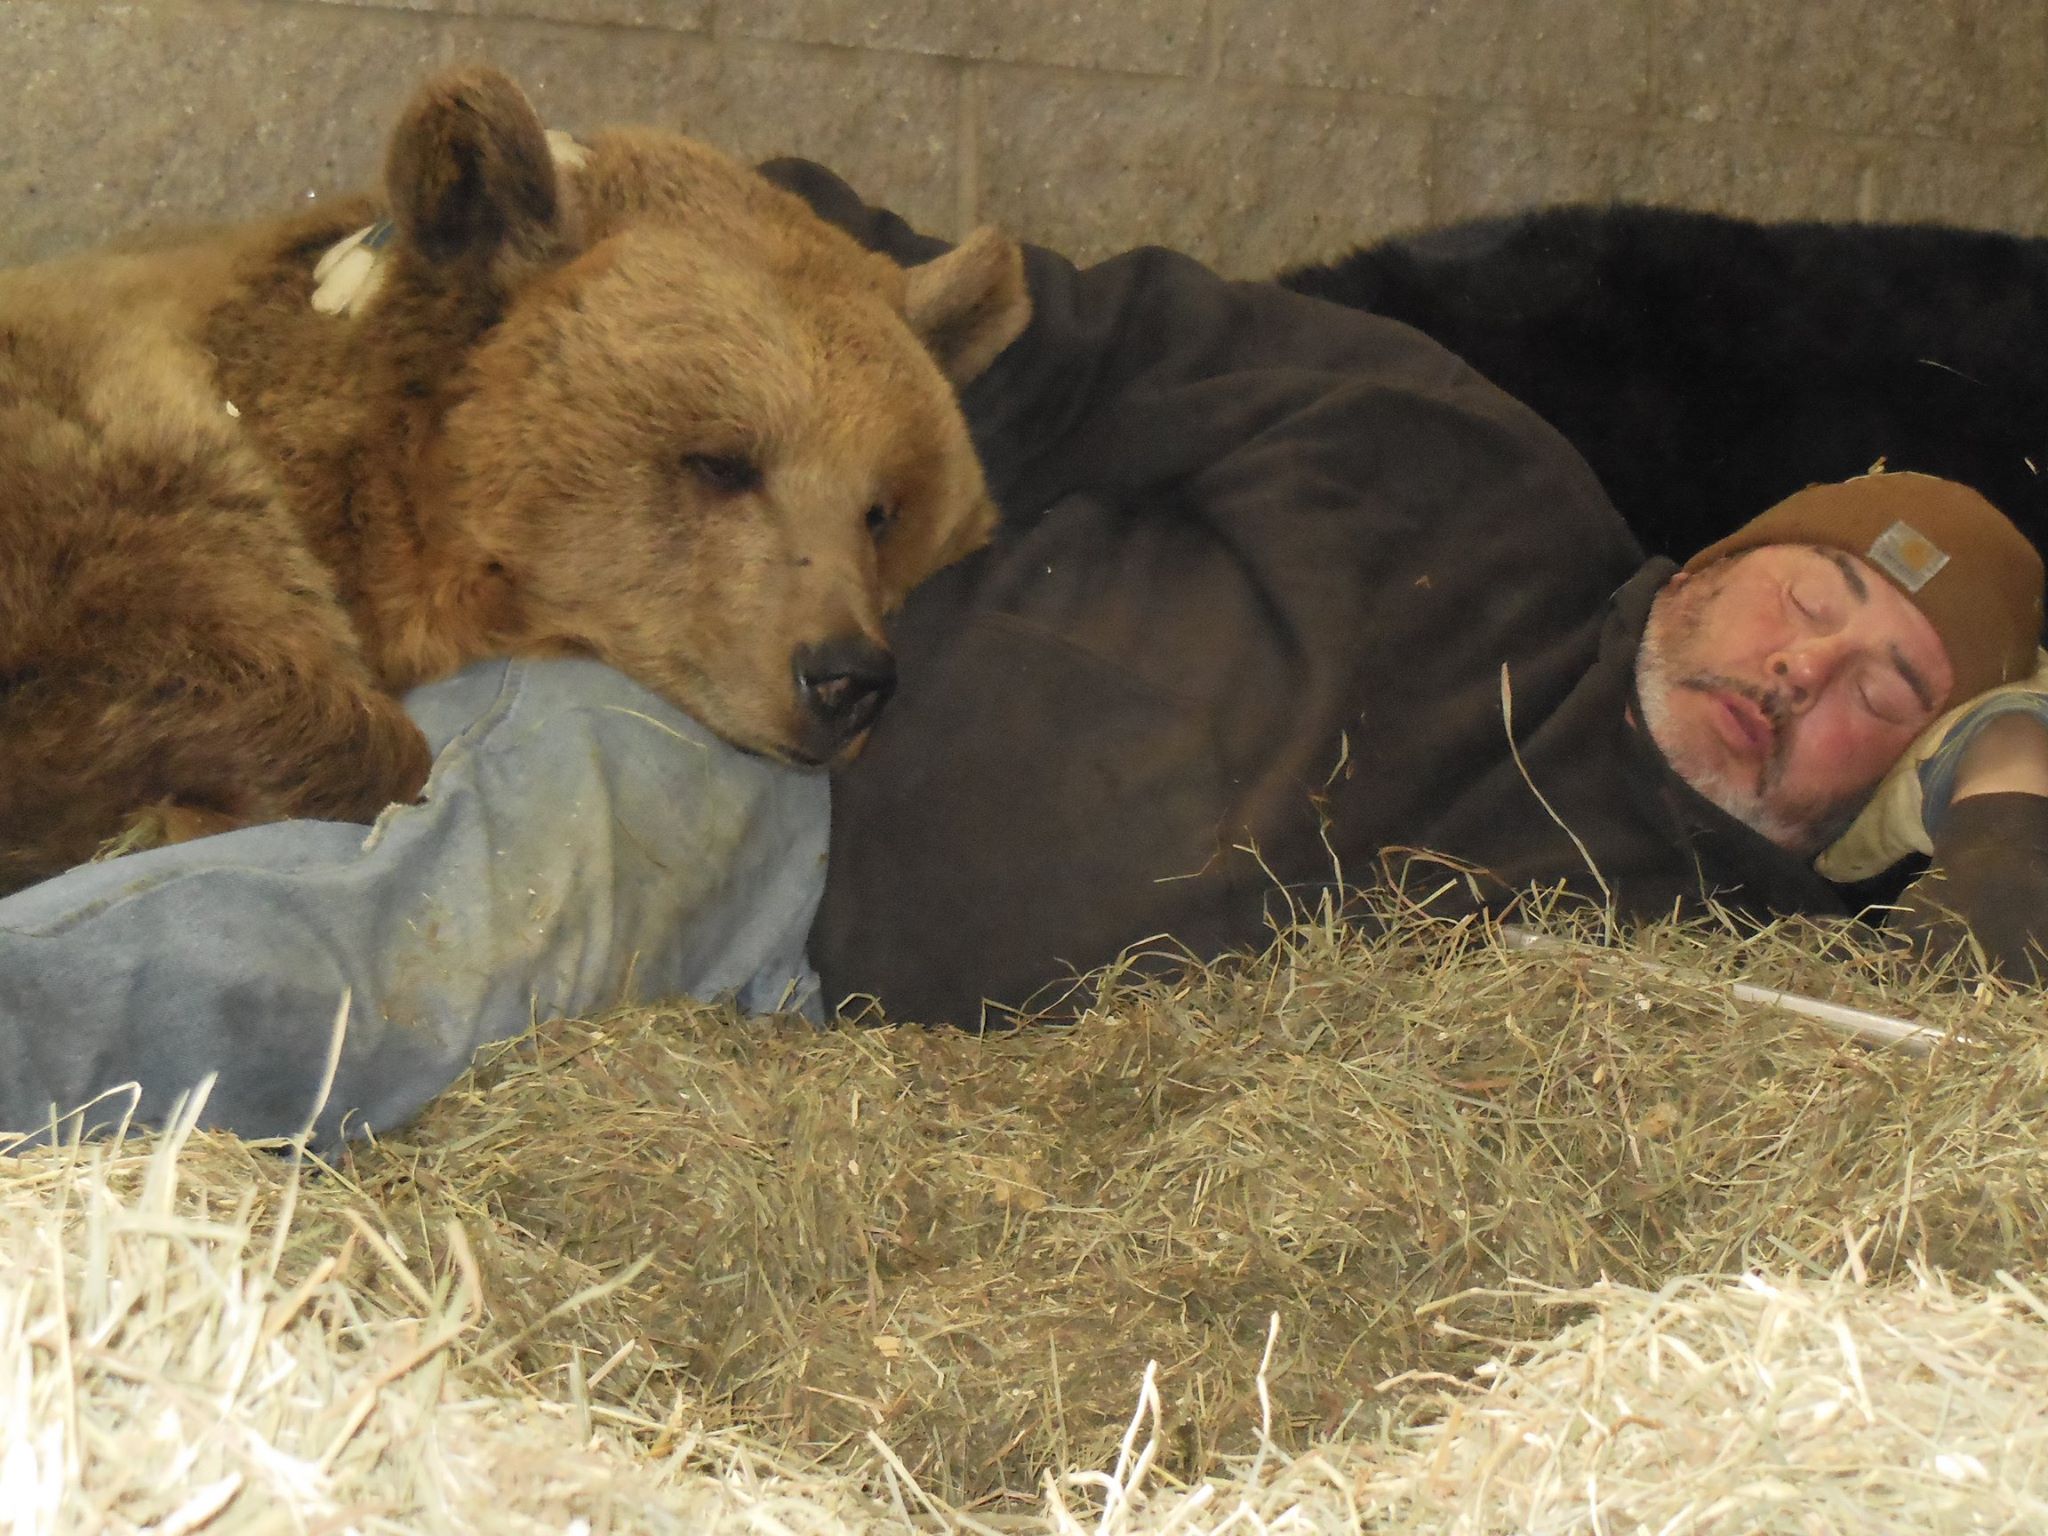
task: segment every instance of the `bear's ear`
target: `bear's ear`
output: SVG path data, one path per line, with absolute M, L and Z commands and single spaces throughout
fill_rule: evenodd
M 447 72 L 429 81 L 414 97 L 395 129 L 386 160 L 385 180 L 393 217 L 405 239 L 431 261 L 443 263 L 508 255 L 540 257 L 558 242 L 560 211 L 556 170 L 542 123 L 520 90 L 501 73 L 482 67 Z
M 1021 251 L 1017 244 L 991 226 L 980 227 L 942 257 L 906 271 L 906 320 L 957 388 L 980 375 L 1027 326 L 1031 310 Z

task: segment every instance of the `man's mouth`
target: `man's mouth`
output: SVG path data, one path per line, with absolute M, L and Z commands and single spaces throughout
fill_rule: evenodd
M 1763 709 L 1741 694 L 1725 690 L 1716 690 L 1709 695 L 1715 729 L 1725 743 L 1742 755 L 1762 760 L 1770 756 L 1776 746 L 1776 729 Z

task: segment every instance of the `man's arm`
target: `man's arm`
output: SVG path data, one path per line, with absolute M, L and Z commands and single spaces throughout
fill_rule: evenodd
M 2023 794 L 2048 797 L 2048 721 L 2030 712 L 2004 713 L 1981 729 L 1964 756 L 1949 803 L 1952 815 L 1956 802 L 1991 794 Z
M 584 659 L 487 662 L 412 692 L 405 704 L 439 755 L 422 802 L 389 810 L 376 828 L 310 820 L 271 823 L 82 867 L 0 902 L 0 1148 L 90 1100 L 81 1128 L 164 1123 L 178 1097 L 210 1073 L 217 1078 L 201 1124 L 253 1137 L 294 1135 L 311 1124 L 317 1144 L 402 1124 L 459 1075 L 482 1044 L 519 1035 L 535 1021 L 663 997 L 737 995 L 743 1007 L 816 1011 L 815 984 L 801 950 L 822 883 L 828 817 L 824 777 L 747 757 L 622 675 Z M 352 1000 L 323 1101 L 333 1023 L 344 992 Z
M 2048 982 L 2048 720 L 2029 710 L 1998 715 L 1975 732 L 1959 760 L 1945 807 L 1929 809 L 1934 865 L 1905 892 L 1893 924 L 1926 952 L 1940 955 L 1975 942 L 1992 968 L 2016 980 Z

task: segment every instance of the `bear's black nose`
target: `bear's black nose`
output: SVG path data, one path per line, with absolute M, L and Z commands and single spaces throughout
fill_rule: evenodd
M 854 635 L 800 648 L 793 657 L 796 686 L 807 710 L 829 734 L 836 749 L 869 729 L 896 687 L 896 666 L 893 654 L 863 637 Z

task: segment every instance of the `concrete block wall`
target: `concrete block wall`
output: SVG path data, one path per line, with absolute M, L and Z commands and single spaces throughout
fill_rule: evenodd
M 2048 233 L 2048 7 L 2039 0 L 125 0 L 0 0 L 0 66 L 11 89 L 0 107 L 0 261 L 31 260 L 141 227 L 258 214 L 371 181 L 391 117 L 419 75 L 448 60 L 490 58 L 521 80 L 552 124 L 574 130 L 627 119 L 678 126 L 750 158 L 790 151 L 823 160 L 924 227 L 950 234 L 987 219 L 1086 259 L 1149 240 L 1185 248 L 1236 274 L 1258 274 L 1404 228 L 1558 199 L 1626 197 L 1774 217 L 1925 219 Z

